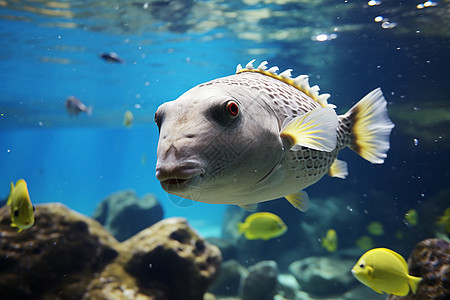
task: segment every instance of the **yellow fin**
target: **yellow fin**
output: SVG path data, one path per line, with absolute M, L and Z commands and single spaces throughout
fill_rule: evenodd
M 328 172 L 328 175 L 332 177 L 336 177 L 338 178 L 345 179 L 348 174 L 347 164 L 346 162 L 341 160 L 335 159 Z
M 240 222 L 240 223 L 237 224 L 238 229 L 238 233 L 241 234 L 242 234 L 247 230 L 248 226 L 248 224 Z
M 299 192 L 286 196 L 285 197 L 289 203 L 293 205 L 296 208 L 303 212 L 309 209 L 309 198 L 308 194 L 304 191 L 299 191 Z
M 413 294 L 415 294 L 417 290 L 417 288 L 419 283 L 422 279 L 423 278 L 419 277 L 408 275 L 409 283 L 409 285 Z
M 282 128 L 280 135 L 282 139 L 289 139 L 291 143 L 291 150 L 295 151 L 302 146 L 321 151 L 331 152 L 335 149 L 337 141 L 337 133 L 338 119 L 335 110 L 328 107 L 326 108 L 317 108 L 293 119 L 286 125 Z
M 383 293 L 382 291 L 378 289 L 373 286 L 370 286 L 370 288 L 371 288 L 376 292 L 380 294 L 384 294 Z
M 373 163 L 381 164 L 387 156 L 386 152 L 388 151 L 390 146 L 389 141 L 390 133 L 394 125 L 389 118 L 387 112 L 387 103 L 379 87 L 368 94 L 356 104 L 346 113 L 345 118 L 349 118 L 353 139 L 349 147 L 365 159 Z
M 7 202 L 7 205 L 11 205 L 12 201 L 12 197 L 14 189 L 14 185 L 12 181 L 11 183 L 10 194 L 9 194 Z

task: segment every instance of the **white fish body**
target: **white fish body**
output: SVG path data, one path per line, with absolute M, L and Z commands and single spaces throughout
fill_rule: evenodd
M 156 176 L 161 183 L 162 188 L 169 193 L 200 202 L 223 204 L 233 204 L 249 208 L 257 203 L 283 197 L 300 210 L 307 210 L 308 198 L 303 189 L 315 183 L 328 172 L 332 176 L 344 178 L 347 174 L 346 163 L 336 159 L 340 150 L 349 147 L 373 163 L 383 163 L 389 144 L 389 135 L 394 126 L 387 116 L 386 102 L 380 89 L 373 90 L 343 116 L 337 116 L 332 105 L 327 103 L 328 94 L 319 95 L 317 86 L 310 87 L 307 76 L 302 75 L 294 79 L 290 78 L 290 70 L 276 74 L 276 66 L 266 71 L 265 62 L 255 69 L 252 61 L 244 68 L 238 66 L 237 74 L 201 84 L 189 90 L 177 99 L 160 105 L 154 117 L 160 131 L 157 153 Z

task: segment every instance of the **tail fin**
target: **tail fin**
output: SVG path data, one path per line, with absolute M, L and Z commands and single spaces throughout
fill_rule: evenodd
M 373 163 L 379 164 L 383 163 L 389 149 L 389 136 L 394 125 L 391 121 L 388 116 L 386 107 L 387 103 L 379 87 L 368 94 L 356 104 L 344 115 L 344 120 L 348 121 L 351 132 L 350 148 L 365 159 Z
M 414 295 L 415 293 L 416 295 L 417 288 L 419 283 L 422 279 L 421 277 L 417 277 L 409 275 L 408 276 L 409 280 L 409 284 Z
M 247 230 L 248 226 L 246 223 L 243 223 L 241 222 L 237 224 L 238 229 L 238 233 L 241 234 L 242 234 Z
M 89 116 L 93 115 L 92 114 L 93 107 L 91 106 L 87 107 L 86 108 L 86 114 Z

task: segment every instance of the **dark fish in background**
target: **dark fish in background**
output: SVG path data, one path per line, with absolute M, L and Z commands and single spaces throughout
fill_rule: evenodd
M 69 96 L 66 101 L 65 103 L 66 109 L 71 115 L 77 115 L 81 112 L 86 112 L 86 114 L 90 116 L 92 113 L 92 106 L 87 107 L 87 106 L 74 96 Z
M 118 54 L 114 52 L 110 52 L 106 53 L 101 53 L 100 56 L 103 59 L 108 62 L 121 63 L 125 62 L 124 61 L 124 60 L 120 58 Z

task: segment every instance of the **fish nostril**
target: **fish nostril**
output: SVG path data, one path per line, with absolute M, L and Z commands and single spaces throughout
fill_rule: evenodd
M 185 137 L 189 139 L 196 137 L 195 136 L 195 134 L 187 134 Z

